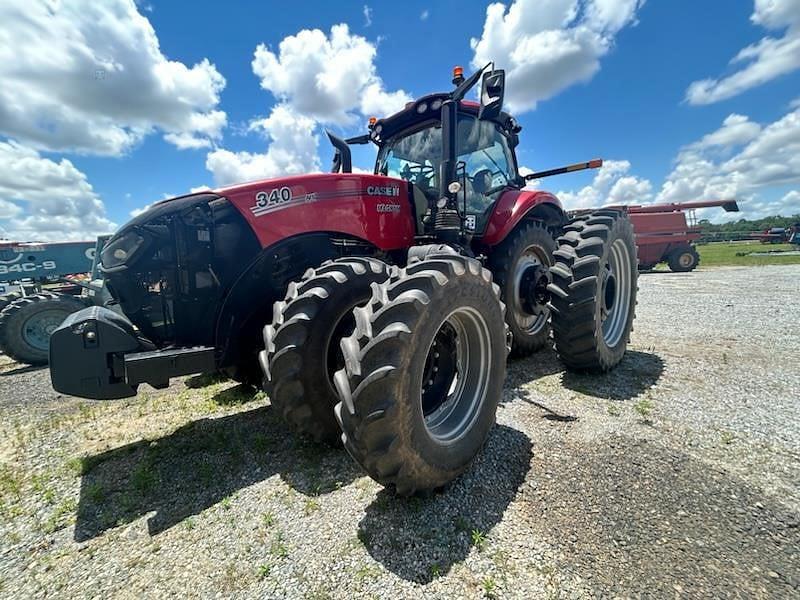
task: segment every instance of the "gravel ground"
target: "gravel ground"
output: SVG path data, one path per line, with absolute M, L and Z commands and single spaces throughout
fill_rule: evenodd
M 688 274 L 656 273 L 642 276 L 637 321 L 630 351 L 618 369 L 602 378 L 565 373 L 550 351 L 511 364 L 497 426 L 473 467 L 445 491 L 425 499 L 398 499 L 364 476 L 343 451 L 321 448 L 288 434 L 264 396 L 228 382 L 196 377 L 124 402 L 94 403 L 60 396 L 51 390 L 46 370 L 25 369 L 6 360 L 0 366 L 0 597 L 198 597 L 381 598 L 507 597 L 512 598 L 651 597 L 798 597 L 800 593 L 800 382 L 798 321 L 800 266 L 703 270 Z

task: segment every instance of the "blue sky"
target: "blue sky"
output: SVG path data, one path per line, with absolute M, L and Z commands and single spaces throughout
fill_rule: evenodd
M 487 2 L 298 2 L 288 11 L 285 3 L 195 2 L 190 10 L 176 2 L 116 0 L 95 4 L 66 0 L 54 12 L 35 2 L 8 1 L 0 10 L 0 38 L 13 42 L 0 51 L 0 236 L 45 239 L 87 236 L 124 223 L 134 211 L 158 199 L 196 188 L 328 167 L 331 151 L 322 133 L 325 127 L 346 134 L 359 133 L 376 106 L 397 108 L 405 99 L 448 88 L 452 65 L 470 67 L 490 58 L 509 73 L 509 103 L 524 127 L 518 153 L 522 164 L 536 170 L 601 156 L 609 161 L 601 172 L 575 174 L 542 181 L 571 207 L 617 202 L 679 201 L 720 196 L 737 196 L 749 217 L 800 211 L 800 0 L 648 0 L 522 0 L 489 7 Z M 371 150 L 356 154 L 357 165 L 371 169 Z M 705 216 L 721 221 L 725 214 L 712 211 Z

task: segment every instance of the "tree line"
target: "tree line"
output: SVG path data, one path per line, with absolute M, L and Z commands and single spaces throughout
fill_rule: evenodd
M 703 233 L 727 233 L 746 232 L 763 231 L 775 227 L 779 227 L 788 228 L 800 222 L 800 214 L 796 214 L 786 217 L 780 216 L 772 216 L 754 220 L 746 219 L 740 219 L 736 221 L 716 224 L 704 219 L 698 221 L 698 226 L 702 228 Z

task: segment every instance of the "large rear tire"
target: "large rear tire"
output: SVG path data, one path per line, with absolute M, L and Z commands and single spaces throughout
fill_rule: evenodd
M 85 303 L 76 297 L 50 293 L 43 293 L 17 299 L 0 312 L 0 350 L 17 362 L 32 365 L 47 365 L 49 357 L 49 338 L 52 331 L 58 327 L 68 315 L 86 307 Z
M 688 272 L 694 270 L 699 264 L 700 260 L 700 256 L 694 247 L 688 244 L 674 250 L 668 257 L 668 265 L 671 271 L 676 272 Z
M 289 284 L 285 299 L 274 304 L 273 322 L 264 328 L 265 349 L 258 356 L 264 375 L 264 387 L 273 405 L 292 428 L 321 442 L 338 444 L 341 433 L 333 411 L 338 398 L 332 380 L 335 372 L 344 365 L 340 345 L 341 338 L 352 333 L 354 327 L 353 308 L 368 301 L 371 295 L 371 284 L 384 282 L 389 276 L 389 266 L 377 259 L 353 257 L 329 261 L 316 269 L 309 269 L 300 281 Z
M 553 253 L 556 249 L 556 242 L 545 224 L 538 221 L 531 221 L 522 225 L 506 238 L 490 255 L 490 265 L 495 281 L 501 289 L 502 298 L 506 306 L 506 320 L 513 337 L 511 355 L 515 357 L 527 356 L 547 345 L 550 333 L 548 301 L 546 288 L 549 282 L 549 268 L 553 263 Z
M 609 209 L 597 211 L 574 219 L 564 228 L 564 234 L 558 238 L 559 248 L 554 254 L 555 263 L 551 269 L 552 282 L 548 288 L 550 292 L 551 321 L 556 351 L 566 366 L 573 370 L 603 372 L 610 370 L 622 360 L 628 344 L 635 311 L 638 275 L 634 231 L 626 213 Z
M 374 287 L 374 294 L 366 306 L 355 310 L 355 333 L 341 341 L 346 367 L 336 373 L 335 382 L 342 400 L 335 406 L 345 448 L 373 479 L 386 486 L 393 486 L 401 496 L 443 487 L 467 469 L 483 445 L 493 425 L 504 380 L 508 343 L 499 288 L 492 283 L 491 273 L 476 260 L 456 255 L 437 255 L 412 264 L 396 273 L 388 282 Z

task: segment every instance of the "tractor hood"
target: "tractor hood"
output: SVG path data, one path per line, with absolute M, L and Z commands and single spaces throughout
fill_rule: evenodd
M 412 202 L 411 187 L 407 181 L 384 176 L 360 173 L 318 173 L 263 180 L 219 189 L 214 192 L 228 199 L 246 219 L 262 246 L 266 247 L 286 238 L 307 232 L 322 231 L 344 234 L 368 241 L 383 251 L 408 247 L 414 236 L 415 207 Z

